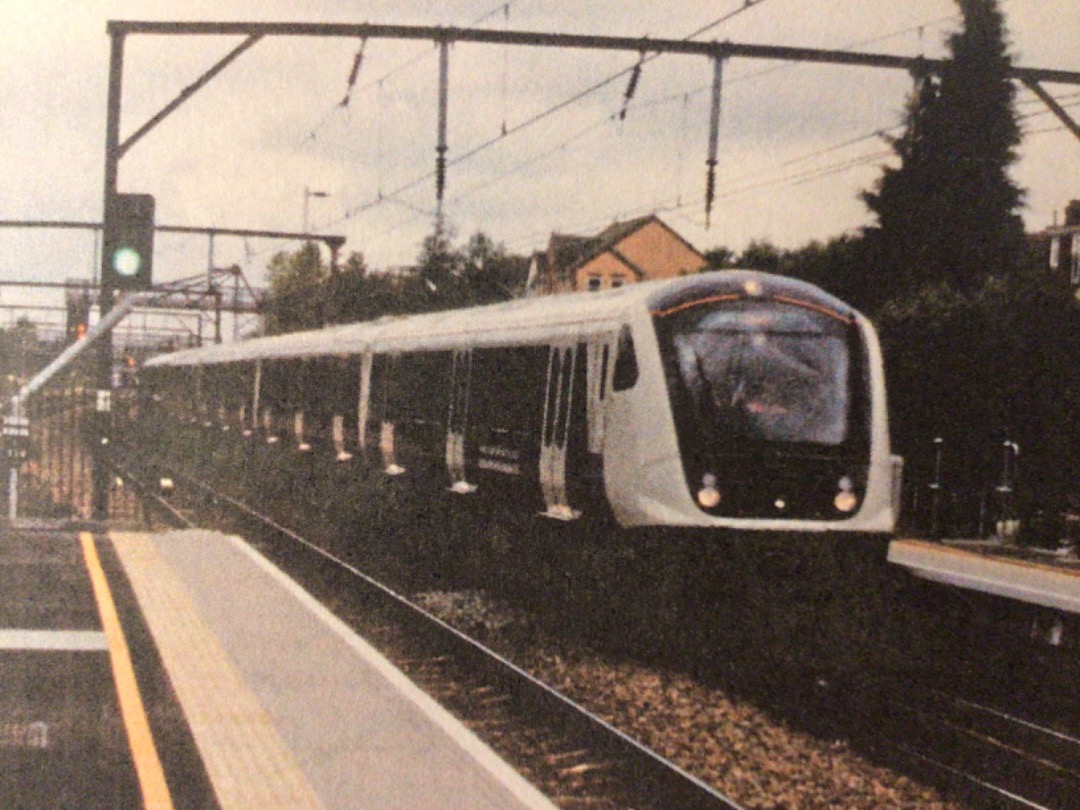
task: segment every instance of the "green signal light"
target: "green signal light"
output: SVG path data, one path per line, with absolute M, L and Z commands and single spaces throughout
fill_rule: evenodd
M 130 278 L 137 275 L 142 265 L 142 257 L 135 249 L 128 247 L 122 247 L 115 252 L 113 258 L 113 269 L 121 276 Z

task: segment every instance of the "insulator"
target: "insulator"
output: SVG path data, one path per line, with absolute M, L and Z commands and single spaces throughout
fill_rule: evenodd
M 367 38 L 363 39 L 354 59 L 347 83 L 347 91 L 344 97 L 338 106 L 343 108 L 348 106 L 351 97 L 351 93 L 356 83 L 363 59 Z
M 348 80 L 348 87 L 351 91 L 357 80 L 359 72 L 363 59 L 367 39 L 363 39 L 355 56 Z
M 706 189 L 705 209 L 706 219 L 706 229 L 710 224 L 711 212 L 715 194 L 715 169 L 716 165 L 715 161 L 710 161 L 708 165 Z
M 446 160 L 445 155 L 441 153 L 437 158 L 436 165 L 436 185 L 437 199 L 442 200 L 444 194 L 446 167 Z
M 625 120 L 629 103 L 633 97 L 642 72 L 642 63 L 639 61 L 632 69 L 630 77 L 624 96 L 623 104 L 619 114 L 620 120 Z

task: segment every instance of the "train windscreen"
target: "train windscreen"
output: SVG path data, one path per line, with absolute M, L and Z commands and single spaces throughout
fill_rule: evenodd
M 784 443 L 837 446 L 847 438 L 849 419 L 849 323 L 812 309 L 772 301 L 743 301 L 689 308 L 664 321 L 669 382 L 674 375 L 685 399 L 684 407 L 693 414 L 699 436 L 716 449 L 745 442 Z

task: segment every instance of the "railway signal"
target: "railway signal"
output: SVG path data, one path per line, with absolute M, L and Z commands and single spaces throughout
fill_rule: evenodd
M 89 322 L 91 303 L 89 296 L 85 294 L 69 294 L 66 301 L 67 314 L 65 334 L 66 342 L 70 344 L 85 337 L 89 329 Z
M 103 264 L 103 286 L 115 289 L 130 290 L 148 290 L 152 284 L 152 274 L 155 198 L 148 194 L 115 194 L 105 213 L 104 232 L 104 250 L 107 261 Z

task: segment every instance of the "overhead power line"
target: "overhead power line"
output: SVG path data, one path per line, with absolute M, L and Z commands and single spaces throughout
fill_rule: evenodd
M 348 108 L 363 57 L 364 39 L 355 57 L 349 76 L 345 98 L 340 102 L 330 107 L 304 137 L 303 143 L 315 142 L 319 132 L 343 109 Z M 387 80 L 398 74 L 403 72 L 435 54 L 430 48 L 424 48 L 411 57 L 373 79 L 361 85 L 355 92 L 360 93 L 379 87 Z M 500 4 L 467 23 L 467 27 L 474 27 L 498 15 L 503 15 L 504 19 L 509 19 L 509 11 L 512 4 L 512 0 Z
M 499 135 L 483 142 L 463 153 L 447 161 L 447 167 L 455 166 L 489 149 L 510 136 L 525 130 L 635 71 L 639 74 L 644 64 L 660 56 L 659 52 L 648 52 L 648 39 L 642 41 L 642 52 L 638 62 L 603 79 L 514 126 L 508 127 L 504 124 Z M 382 204 L 383 198 L 394 198 L 425 182 L 435 176 L 435 172 L 428 172 L 406 183 L 387 195 L 379 195 L 375 199 L 346 210 L 341 220 L 329 224 L 335 225 L 353 218 Z M 682 41 L 688 41 L 706 32 L 764 2 L 766 0 L 745 0 L 743 5 L 700 28 L 685 37 Z
M 659 53 L 643 53 L 636 64 L 615 73 L 508 129 L 505 124 L 499 136 L 487 140 L 448 161 L 447 166 L 454 166 L 468 160 L 500 143 L 506 136 L 516 134 L 529 128 L 629 74 L 640 77 L 642 66 L 658 57 Z M 845 44 L 840 49 L 848 50 L 888 40 L 957 19 L 958 14 L 944 16 L 878 36 Z M 351 219 L 382 204 L 382 199 L 394 199 L 434 177 L 434 171 L 415 178 L 387 195 L 380 195 L 373 200 L 346 211 L 342 219 L 331 224 Z M 685 37 L 683 41 L 688 41 L 714 28 L 765 1 L 751 0 L 734 10 L 699 28 Z M 799 63 L 788 63 L 729 79 L 726 84 L 749 80 L 779 71 L 798 67 Z M 651 102 L 643 106 L 652 106 L 708 91 L 710 86 L 701 87 L 671 95 L 658 102 Z M 625 98 L 620 118 L 624 118 L 629 98 Z M 875 137 L 876 132 L 862 137 Z M 629 86 L 627 96 L 633 96 Z M 506 172 L 498 177 L 504 179 Z M 609 115 L 604 121 L 612 120 Z

